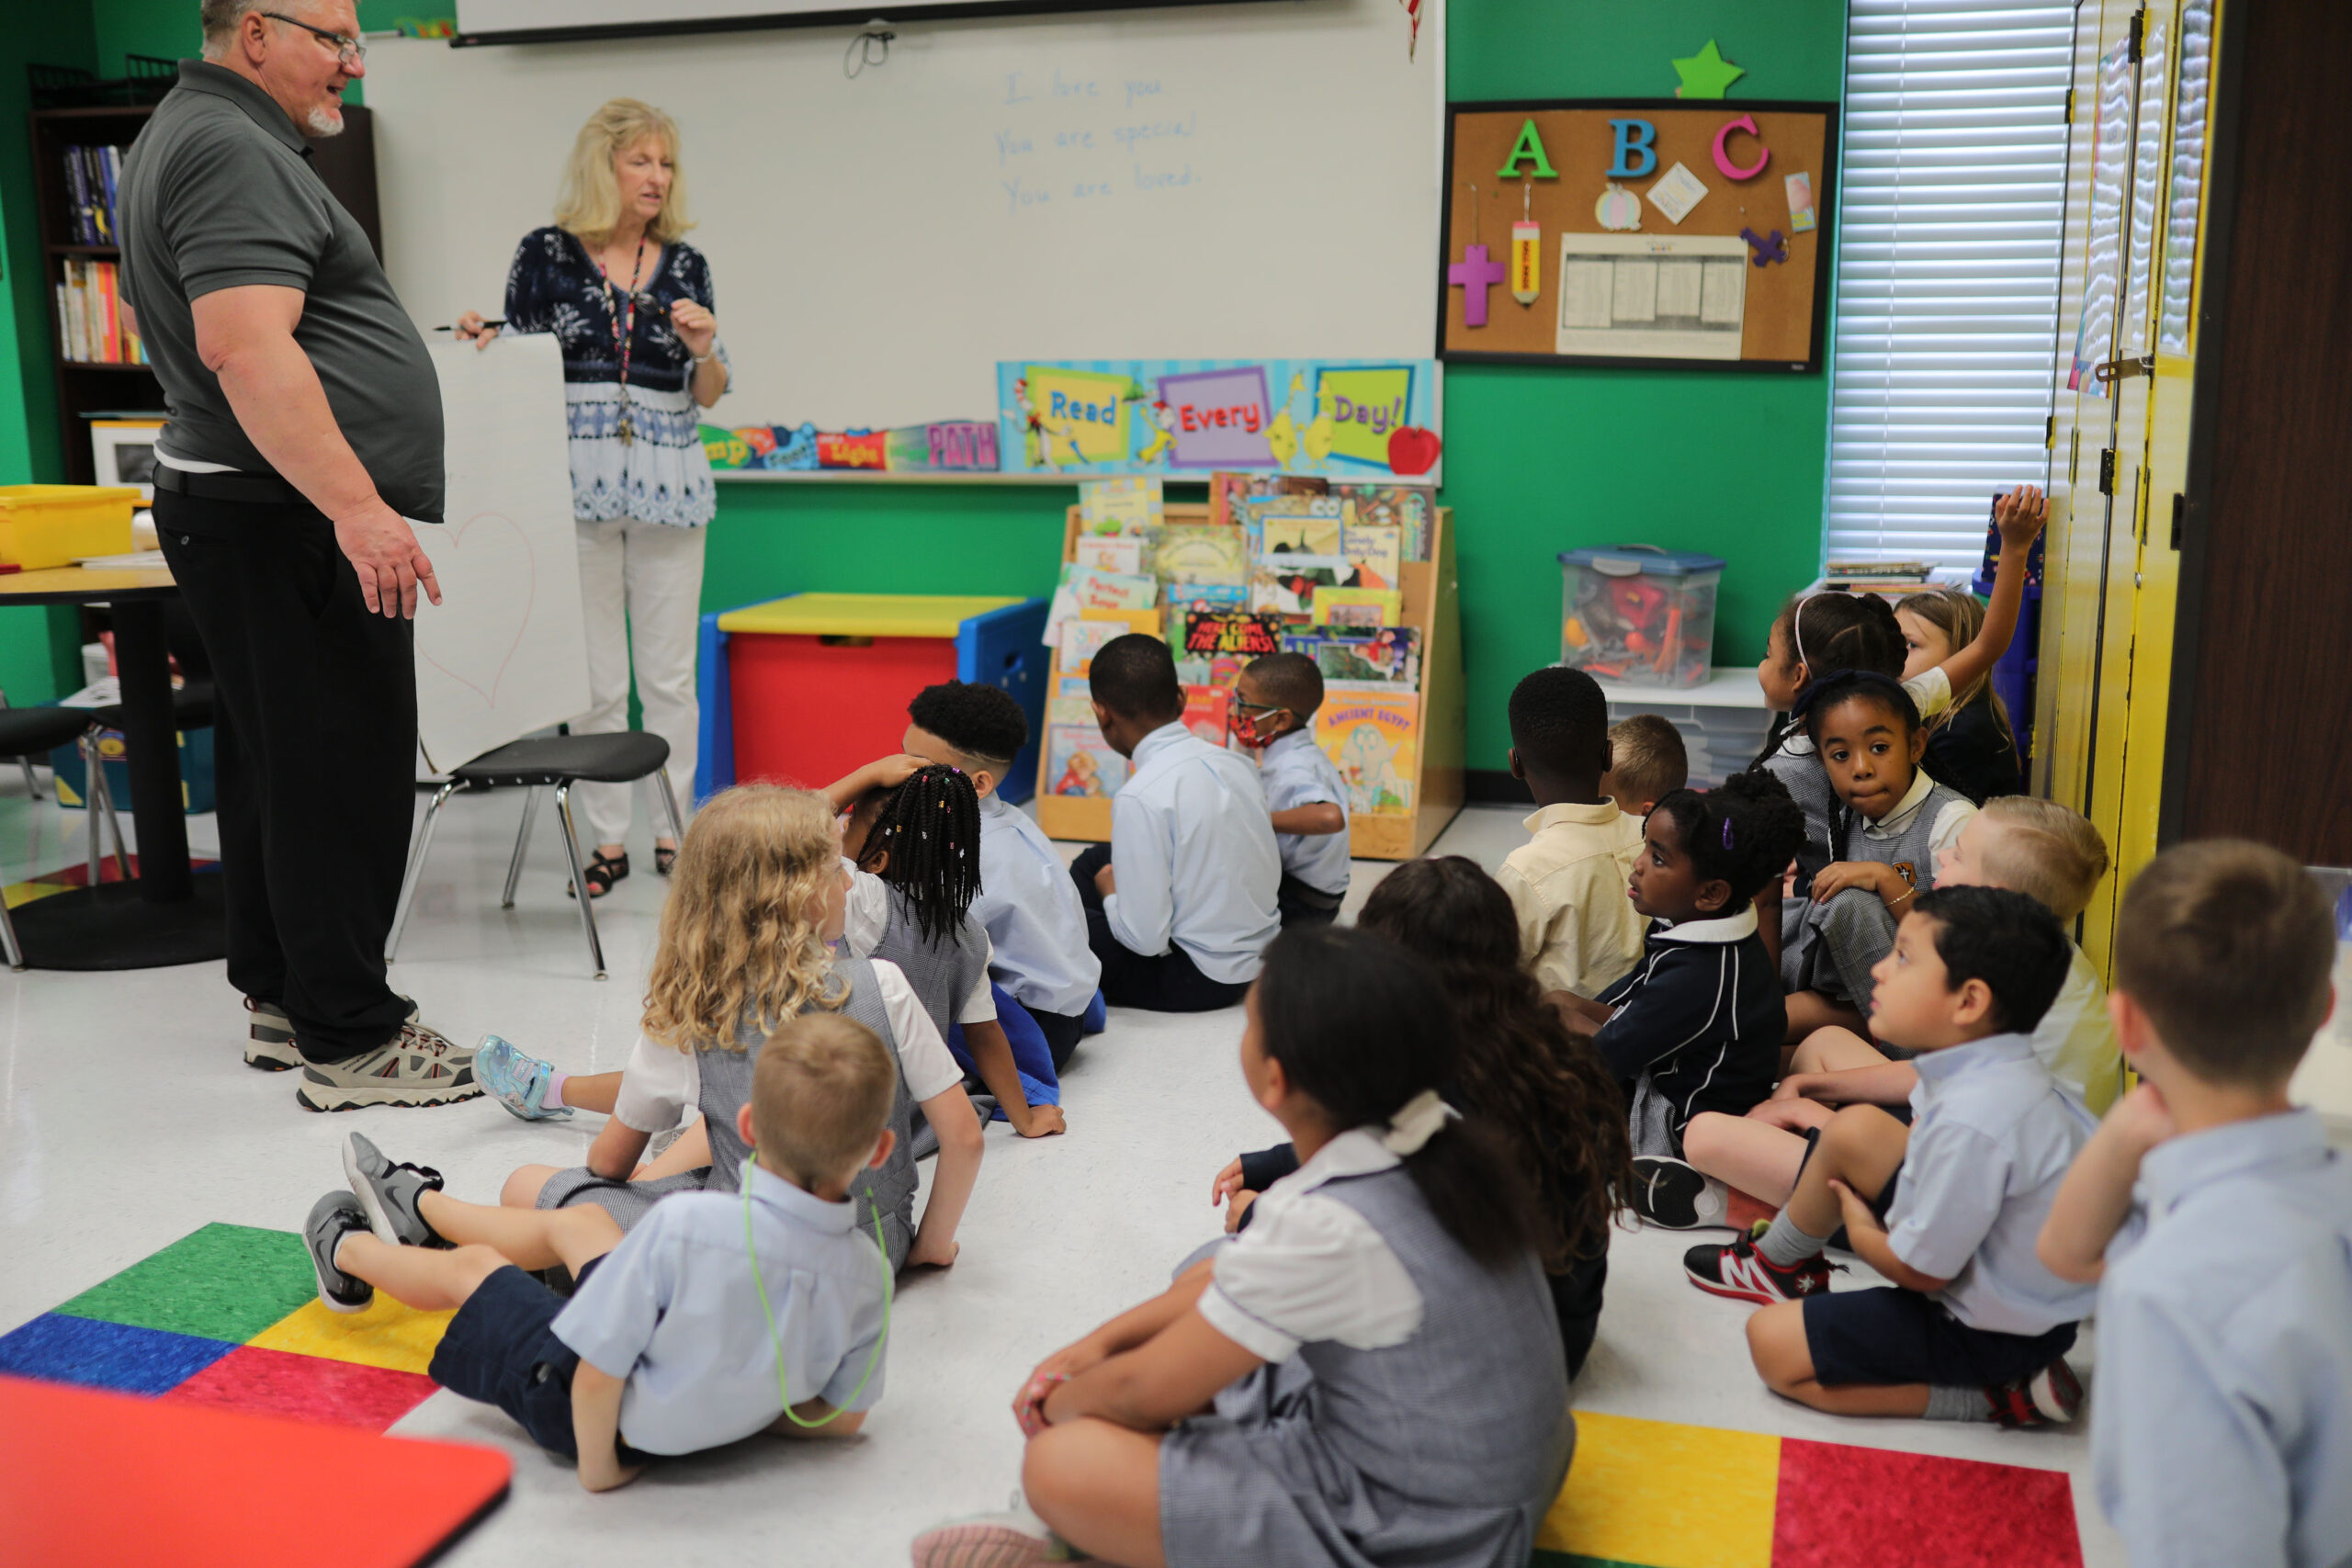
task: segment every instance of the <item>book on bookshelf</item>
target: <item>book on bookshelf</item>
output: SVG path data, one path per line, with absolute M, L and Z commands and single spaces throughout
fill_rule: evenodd
M 1351 816 L 1410 813 L 1415 804 L 1419 696 L 1414 692 L 1349 692 L 1328 694 L 1314 721 L 1315 739 L 1338 770 L 1349 793 L 1348 808 Z

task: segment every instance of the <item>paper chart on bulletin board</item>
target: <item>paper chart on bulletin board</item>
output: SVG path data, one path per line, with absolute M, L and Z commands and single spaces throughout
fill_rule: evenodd
M 1445 360 L 1812 371 L 1823 363 L 1838 124 L 1835 103 L 1752 100 L 1588 99 L 1451 105 L 1445 161 L 1448 180 L 1438 273 L 1438 354 Z

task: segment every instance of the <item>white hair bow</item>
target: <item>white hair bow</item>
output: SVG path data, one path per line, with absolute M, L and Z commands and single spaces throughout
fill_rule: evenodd
M 1402 1159 L 1419 1152 L 1432 1136 L 1457 1114 L 1434 1089 L 1425 1089 L 1409 1100 L 1390 1117 L 1382 1142 L 1385 1147 Z

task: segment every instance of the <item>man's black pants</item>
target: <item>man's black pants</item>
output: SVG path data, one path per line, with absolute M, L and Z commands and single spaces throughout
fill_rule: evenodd
M 216 687 L 214 750 L 222 876 L 226 879 L 228 980 L 247 997 L 285 1009 L 305 1059 L 334 1062 L 380 1045 L 398 1034 L 408 1007 L 386 984 L 385 945 L 404 871 L 413 813 L 417 724 L 412 623 L 367 612 L 355 571 L 336 545 L 331 523 L 308 504 L 260 504 L 198 497 L 159 489 L 153 511 L 162 547 L 210 658 Z
M 1195 1012 L 1219 1010 L 1238 1003 L 1249 989 L 1247 983 L 1221 983 L 1204 976 L 1182 948 L 1172 943 L 1166 953 L 1151 956 L 1139 954 L 1124 945 L 1111 930 L 1094 874 L 1112 859 L 1108 844 L 1095 844 L 1079 854 L 1070 868 L 1085 908 L 1091 948 L 1102 964 L 1101 987 L 1107 1004 L 1164 1012 Z

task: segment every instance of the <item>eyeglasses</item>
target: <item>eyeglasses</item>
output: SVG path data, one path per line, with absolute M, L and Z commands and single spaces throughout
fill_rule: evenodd
M 1283 705 L 1274 704 L 1252 704 L 1244 702 L 1236 695 L 1229 700 L 1231 709 L 1245 716 L 1277 713 L 1284 710 Z
M 281 13 L 265 11 L 258 14 L 304 30 L 335 50 L 340 63 L 348 66 L 363 65 L 368 51 L 367 43 L 358 39 L 321 28 Z

